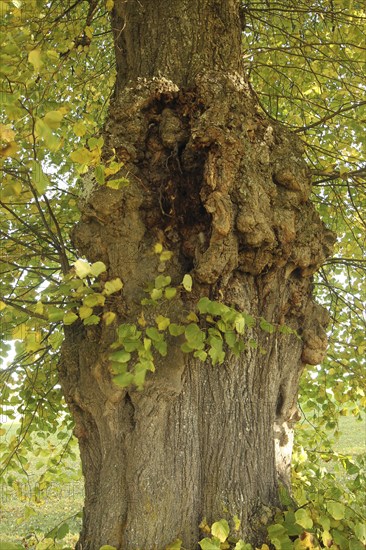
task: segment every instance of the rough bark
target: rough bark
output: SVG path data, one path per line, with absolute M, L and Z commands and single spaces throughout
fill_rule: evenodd
M 237 514 L 241 520 L 240 536 L 258 542 L 272 506 L 278 503 L 278 482 L 288 483 L 292 424 L 296 419 L 297 384 L 305 363 L 316 364 L 322 359 L 326 346 L 326 312 L 312 300 L 312 275 L 330 252 L 335 237 L 325 229 L 309 200 L 311 184 L 300 141 L 262 114 L 241 72 L 239 2 L 208 0 L 116 0 L 113 18 L 118 73 L 116 92 L 103 133 L 105 141 L 104 159 L 115 155 L 125 163 L 123 171 L 131 183 L 120 191 L 96 185 L 81 202 L 82 219 L 73 232 L 74 244 L 91 261 L 103 260 L 108 267 L 108 278 L 119 277 L 125 282 L 121 296 L 111 299 L 106 308 L 117 312 L 118 322 L 137 322 L 145 283 L 154 279 L 160 267 L 152 249 L 157 241 L 175 253 L 168 269 L 176 285 L 190 272 L 194 281 L 193 294 L 162 312 L 177 320 L 204 294 L 277 325 L 286 324 L 302 335 L 268 334 L 255 327 L 246 334 L 258 342 L 258 349 L 248 348 L 239 358 L 232 356 L 220 367 L 190 359 L 182 353 L 178 343 L 172 341 L 166 359 L 157 359 L 157 371 L 148 377 L 143 391 L 117 389 L 112 382 L 107 357 L 110 344 L 116 339 L 115 326 L 67 328 L 60 373 L 61 383 L 76 422 L 86 487 L 83 529 L 78 548 L 95 550 L 105 543 L 124 550 L 160 550 L 179 537 L 189 549 L 199 540 L 198 525 L 204 516 L 210 522 Z

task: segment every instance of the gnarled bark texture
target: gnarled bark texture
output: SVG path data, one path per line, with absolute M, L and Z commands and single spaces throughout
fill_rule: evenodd
M 68 328 L 60 372 L 62 386 L 76 422 L 86 486 L 84 520 L 79 549 L 94 550 L 107 543 L 121 550 L 160 550 L 179 537 L 186 548 L 192 548 L 199 538 L 198 525 L 204 516 L 210 522 L 237 514 L 241 521 L 240 535 L 247 540 L 259 541 L 271 506 L 278 502 L 278 481 L 287 483 L 291 449 L 291 428 L 296 416 L 298 381 L 304 364 L 321 362 L 326 346 L 326 313 L 313 301 L 311 276 L 331 251 L 334 237 L 323 225 L 309 200 L 312 185 L 299 140 L 262 114 L 242 74 L 238 0 L 116 0 L 112 19 L 118 72 L 116 90 L 103 133 L 105 141 L 104 158 L 119 157 L 130 184 L 120 191 L 96 185 L 81 202 L 82 219 L 73 232 L 74 245 L 91 261 L 103 260 L 108 268 L 108 278 L 120 277 L 125 284 L 120 296 L 111 298 L 105 308 L 116 312 L 118 323 L 135 322 L 140 313 L 144 285 L 156 277 L 160 265 L 152 250 L 157 241 L 175 254 L 167 270 L 177 285 L 188 272 L 194 279 L 193 293 L 164 306 L 162 313 L 179 322 L 201 296 L 208 296 L 275 324 L 284 324 L 296 330 L 301 338 L 276 332 L 271 335 L 253 327 L 246 335 L 259 343 L 258 349 L 249 348 L 239 357 L 230 357 L 221 367 L 185 357 L 176 341 L 171 343 L 167 357 L 157 359 L 157 371 L 148 377 L 143 391 L 121 390 L 111 383 L 107 349 L 116 338 L 116 326 Z

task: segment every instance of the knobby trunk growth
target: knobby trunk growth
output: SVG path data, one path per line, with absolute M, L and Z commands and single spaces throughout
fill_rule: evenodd
M 180 323 L 201 296 L 207 296 L 277 324 L 284 324 L 296 330 L 301 337 L 250 329 L 259 346 L 216 366 L 186 357 L 176 342 L 172 342 L 166 358 L 157 359 L 157 372 L 149 376 L 142 392 L 121 389 L 112 384 L 108 361 L 109 345 L 116 339 L 115 326 L 68 327 L 59 377 L 75 420 L 86 484 L 84 519 L 79 548 L 94 550 L 107 543 L 121 549 L 161 549 L 179 537 L 186 548 L 192 548 L 198 539 L 197 527 L 204 515 L 210 523 L 224 516 L 239 515 L 243 539 L 258 541 L 263 530 L 263 511 L 278 503 L 278 482 L 288 482 L 291 453 L 291 427 L 296 417 L 296 403 L 299 377 L 305 363 L 315 364 L 322 360 L 326 346 L 327 313 L 313 301 L 311 276 L 331 252 L 334 237 L 322 224 L 310 201 L 311 184 L 300 141 L 262 114 L 241 72 L 239 1 L 217 2 L 210 0 L 116 1 L 112 20 L 118 70 L 116 91 L 103 132 L 105 161 L 115 155 L 123 164 L 130 185 L 119 190 L 97 185 L 80 200 L 81 220 L 72 233 L 75 246 L 92 262 L 101 260 L 108 266 L 107 278 L 121 277 L 125 285 L 119 298 L 112 297 L 106 307 L 117 314 L 118 323 L 135 322 L 140 315 L 144 284 L 155 277 L 160 266 L 152 248 L 157 241 L 174 253 L 168 272 L 178 285 L 186 272 L 194 278 L 193 292 L 172 311 L 168 303 L 164 312 Z

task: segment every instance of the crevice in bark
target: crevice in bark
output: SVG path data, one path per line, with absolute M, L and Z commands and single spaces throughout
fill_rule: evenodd
M 125 401 L 129 414 L 131 425 L 131 429 L 134 430 L 136 426 L 135 413 L 135 408 L 133 404 L 133 402 L 129 393 L 127 391 L 125 394 Z

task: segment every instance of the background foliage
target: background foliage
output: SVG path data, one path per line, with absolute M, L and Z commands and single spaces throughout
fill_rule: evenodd
M 57 365 L 63 322 L 68 323 L 78 290 L 74 278 L 66 277 L 77 258 L 68 234 L 78 217 L 79 176 L 94 167 L 101 182 L 106 173 L 113 174 L 114 166 L 100 167 L 102 140 L 98 137 L 113 89 L 115 74 L 109 15 L 114 0 L 26 0 L 1 1 L 0 131 L 1 211 L 0 225 L 2 297 L 0 302 L 2 342 L 2 412 L 5 420 L 18 419 L 17 431 L 9 433 L 0 446 L 1 474 L 14 492 L 18 482 L 28 482 L 34 452 L 44 453 L 44 441 L 53 441 L 37 472 L 32 471 L 32 486 L 44 487 L 61 475 L 61 482 L 76 475 L 72 468 L 59 466 L 76 462 L 71 433 L 72 425 L 57 385 Z M 351 530 L 334 542 L 341 549 L 358 550 L 366 540 L 356 526 L 365 514 L 359 494 L 366 470 L 362 460 L 332 453 L 332 439 L 338 435 L 338 415 L 353 415 L 358 419 L 366 402 L 363 374 L 365 367 L 365 247 L 366 165 L 364 160 L 366 109 L 365 91 L 366 15 L 363 2 L 348 0 L 248 1 L 242 4 L 244 58 L 250 81 L 264 111 L 302 137 L 307 147 L 308 161 L 314 175 L 313 198 L 323 219 L 338 235 L 335 256 L 327 261 L 314 281 L 317 297 L 331 312 L 329 353 L 322 365 L 304 372 L 300 397 L 303 418 L 298 429 L 294 468 L 295 495 L 301 507 L 310 501 L 317 510 L 312 529 Z M 330 513 L 328 503 L 343 501 L 347 509 L 336 509 L 339 525 L 332 526 L 318 518 Z M 283 536 L 292 536 L 286 526 Z M 320 544 L 328 546 L 325 534 Z M 0 432 L 5 437 L 7 425 Z

